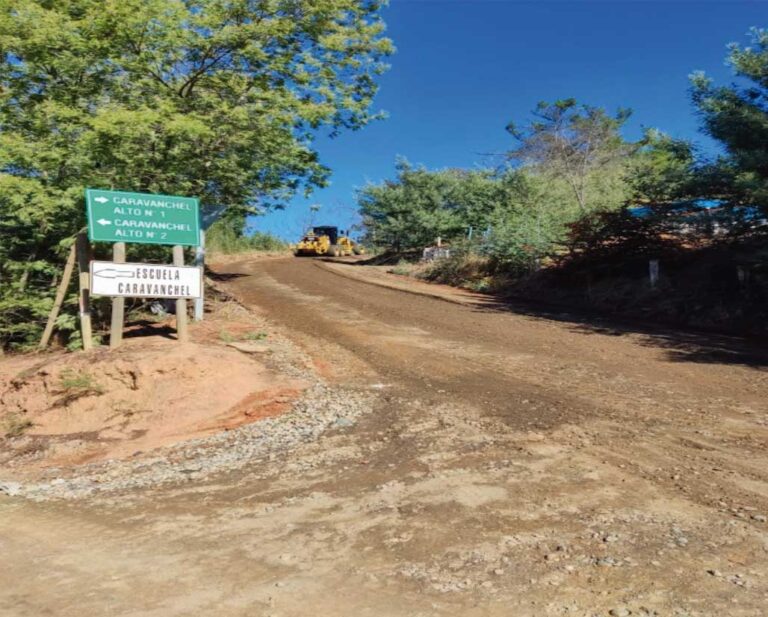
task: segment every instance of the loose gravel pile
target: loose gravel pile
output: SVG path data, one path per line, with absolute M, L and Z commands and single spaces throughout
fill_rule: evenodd
M 190 440 L 155 450 L 135 459 L 102 461 L 76 467 L 47 469 L 42 479 L 30 484 L 0 479 L 0 494 L 25 497 L 37 501 L 58 499 L 69 500 L 130 490 L 150 488 L 204 479 L 215 474 L 241 469 L 261 459 L 269 459 L 319 437 L 327 431 L 352 426 L 359 417 L 371 409 L 375 394 L 371 392 L 330 386 L 317 376 L 307 355 L 263 318 L 250 312 L 228 295 L 220 294 L 226 301 L 226 312 L 218 311 L 234 318 L 247 317 L 250 324 L 270 332 L 267 355 L 259 354 L 259 359 L 280 374 L 299 379 L 311 385 L 286 413 L 202 438 Z
M 110 460 L 102 463 L 82 466 L 68 471 L 58 470 L 62 474 L 47 481 L 31 484 L 0 481 L 0 491 L 13 496 L 21 496 L 38 501 L 53 499 L 77 499 L 101 493 L 147 488 L 204 479 L 214 474 L 241 469 L 258 460 L 290 450 L 303 443 L 314 440 L 328 430 L 349 427 L 372 406 L 373 395 L 363 392 L 331 388 L 318 382 L 306 392 L 288 413 L 204 438 L 185 442 L 169 448 L 155 451 L 154 456 L 131 461 Z

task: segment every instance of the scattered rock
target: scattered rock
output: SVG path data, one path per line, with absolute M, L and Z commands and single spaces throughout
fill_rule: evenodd
M 352 426 L 357 418 L 371 409 L 373 395 L 369 392 L 329 387 L 317 380 L 294 404 L 289 412 L 230 430 L 156 450 L 152 458 L 132 458 L 94 463 L 69 470 L 74 475 L 22 486 L 15 482 L 0 482 L 0 492 L 13 496 L 20 495 L 36 501 L 55 499 L 69 500 L 118 491 L 147 488 L 204 479 L 215 473 L 240 469 L 249 465 L 256 459 L 277 460 L 283 453 L 304 443 L 315 440 L 331 427 Z
M 22 490 L 22 485 L 16 482 L 6 481 L 4 482 L 0 481 L 0 493 L 4 493 L 9 496 L 17 496 L 21 494 Z

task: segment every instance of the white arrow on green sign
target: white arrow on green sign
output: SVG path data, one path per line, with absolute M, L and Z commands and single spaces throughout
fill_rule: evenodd
M 94 241 L 198 246 L 200 242 L 199 202 L 197 198 L 93 189 L 86 189 L 86 198 L 89 238 Z

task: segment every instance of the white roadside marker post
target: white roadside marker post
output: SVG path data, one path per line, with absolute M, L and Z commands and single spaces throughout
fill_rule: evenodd
M 115 349 L 121 345 L 123 336 L 124 317 L 125 297 L 114 297 L 112 300 L 112 307 L 110 329 L 110 348 Z M 123 241 L 113 244 L 113 261 L 116 263 L 125 263 L 126 257 L 126 245 Z
M 188 341 L 187 304 L 185 297 L 176 299 L 176 312 L 177 334 L 177 338 L 179 342 L 184 342 Z M 184 266 L 184 248 L 180 245 L 173 245 L 173 264 L 176 266 Z
M 204 275 L 205 253 L 205 231 L 201 229 L 200 232 L 200 244 L 196 247 L 194 265 L 200 268 Z M 194 321 L 202 321 L 204 317 L 204 281 L 201 285 L 201 293 L 200 297 L 194 300 Z

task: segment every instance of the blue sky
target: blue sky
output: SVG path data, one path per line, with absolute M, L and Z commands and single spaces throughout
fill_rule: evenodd
M 374 108 L 387 111 L 389 118 L 331 140 L 321 136 L 315 144 L 324 163 L 333 170 L 330 187 L 317 191 L 308 199 L 296 198 L 287 209 L 249 220 L 250 227 L 294 241 L 311 220 L 310 204 L 321 204 L 314 224 L 336 224 L 344 228 L 357 221 L 355 190 L 369 182 L 378 182 L 393 175 L 395 159 L 399 156 L 431 168 L 483 166 L 491 161 L 486 154 L 509 149 L 512 140 L 503 128 L 509 121 L 524 122 L 538 101 L 570 97 L 611 110 L 629 106 L 634 112 L 625 132 L 628 139 L 639 138 L 642 126 L 655 126 L 675 136 L 693 139 L 711 151 L 715 145 L 698 131 L 698 122 L 688 97 L 688 74 L 702 69 L 719 82 L 731 81 L 731 71 L 725 64 L 727 42 L 746 42 L 750 26 L 768 27 L 768 4 L 761 2 L 680 1 L 676 2 L 572 0 L 568 2 L 499 0 L 393 0 L 383 15 L 398 52 L 390 59 L 391 69 L 382 77 Z

